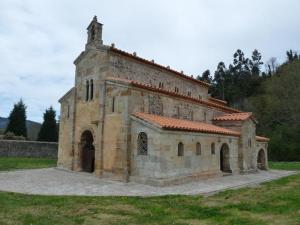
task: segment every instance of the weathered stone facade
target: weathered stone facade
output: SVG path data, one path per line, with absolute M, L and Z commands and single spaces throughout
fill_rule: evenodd
M 258 163 L 260 168 L 267 169 L 267 139 L 255 136 L 255 128 L 256 122 L 252 115 L 243 120 L 223 121 L 214 119 L 228 114 L 239 115 L 239 111 L 226 106 L 226 102 L 211 98 L 208 93 L 209 84 L 194 79 L 182 73 L 141 58 L 134 53 L 130 54 L 117 49 L 113 46 L 103 45 L 102 36 L 102 26 L 95 17 L 88 27 L 88 41 L 85 49 L 74 62 L 76 67 L 75 86 L 60 99 L 61 107 L 61 115 L 59 144 L 58 165 L 72 170 L 93 172 L 98 176 L 124 181 L 132 180 L 155 185 L 162 185 L 176 183 L 213 176 L 221 176 L 223 172 L 235 174 L 257 171 Z M 150 121 L 144 121 L 134 115 L 138 112 L 157 115 L 159 119 L 172 118 L 177 122 L 194 121 L 201 131 L 201 125 L 210 129 L 220 127 L 227 128 L 229 133 L 221 134 L 216 131 L 206 132 L 191 132 L 188 127 L 173 129 L 165 129 Z M 147 146 L 146 154 L 139 152 L 140 145 L 138 141 L 140 133 L 144 133 L 143 146 Z M 182 156 L 178 155 L 179 142 L 183 151 Z M 212 154 L 212 143 L 214 150 Z

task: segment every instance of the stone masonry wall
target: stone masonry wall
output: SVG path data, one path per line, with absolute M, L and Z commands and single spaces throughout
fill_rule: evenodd
M 109 70 L 109 76 L 124 78 L 137 81 L 158 87 L 161 82 L 162 88 L 167 90 L 174 91 L 175 87 L 178 88 L 178 92 L 185 95 L 188 95 L 188 93 L 195 98 L 199 98 L 208 99 L 208 88 L 192 81 L 188 81 L 184 78 L 180 78 L 173 74 L 156 68 L 151 66 L 140 63 L 126 57 L 120 56 L 116 54 L 110 54 L 109 63 L 110 63 Z
M 187 132 L 165 131 L 158 128 L 152 128 L 144 123 L 132 120 L 131 141 L 131 180 L 142 183 L 153 185 L 165 185 L 179 183 L 183 183 L 187 181 L 196 180 L 200 178 L 204 178 L 221 175 L 220 168 L 220 152 L 222 145 L 226 144 L 229 149 L 229 160 L 230 168 L 233 174 L 239 174 L 238 157 L 238 138 L 220 135 Z M 141 131 L 147 134 L 148 144 L 148 155 L 139 155 L 137 151 L 137 144 L 138 136 Z M 184 156 L 178 156 L 178 143 L 182 142 L 184 149 Z M 201 148 L 201 154 L 197 155 L 196 152 L 196 144 L 200 142 Z M 211 152 L 211 143 L 215 143 L 215 153 Z
M 74 118 L 74 112 L 75 108 L 74 104 L 75 94 L 75 90 L 73 89 L 68 95 L 64 97 L 64 99 L 61 103 L 60 122 L 59 127 L 60 125 L 59 134 L 58 156 L 58 166 L 62 166 L 68 169 L 72 169 L 72 159 L 73 155 L 72 148 L 72 141 L 74 130 L 73 132 Z
M 4 140 L 0 140 L 0 157 L 23 157 L 44 158 L 57 158 L 57 156 L 58 144 L 53 142 L 46 142 L 26 141 Z

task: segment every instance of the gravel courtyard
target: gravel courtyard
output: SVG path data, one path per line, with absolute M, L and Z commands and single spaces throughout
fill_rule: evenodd
M 6 172 L 0 172 L 0 191 L 5 191 L 32 194 L 45 195 L 75 195 L 98 196 L 154 196 L 174 194 L 182 194 L 186 195 L 201 194 L 209 195 L 219 191 L 247 186 L 256 185 L 262 182 L 276 179 L 296 173 L 297 172 L 278 170 L 260 171 L 259 173 L 255 174 L 228 176 L 173 186 L 163 187 L 155 187 L 133 183 L 134 182 L 126 183 L 112 181 L 105 179 L 100 179 L 90 174 L 68 171 L 56 168 L 49 168 L 45 169 L 31 169 Z

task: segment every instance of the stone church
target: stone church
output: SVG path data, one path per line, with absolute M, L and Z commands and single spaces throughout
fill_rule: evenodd
M 227 105 L 226 101 L 213 98 L 209 95 L 208 91 L 210 84 L 197 80 L 190 76 L 166 66 L 161 65 L 152 60 L 143 59 L 135 53 L 129 53 L 116 48 L 114 44 L 110 45 L 103 44 L 102 35 L 103 26 L 95 16 L 87 28 L 87 41 L 84 51 L 73 61 L 76 67 L 75 78 L 75 84 L 59 101 L 61 105 L 61 114 L 59 138 L 58 166 L 71 170 L 89 172 L 97 176 L 126 182 L 131 181 L 152 185 L 167 185 L 181 183 L 211 177 L 256 172 L 260 169 L 267 169 L 267 153 L 268 139 L 256 135 L 256 120 L 251 112 L 242 112 Z

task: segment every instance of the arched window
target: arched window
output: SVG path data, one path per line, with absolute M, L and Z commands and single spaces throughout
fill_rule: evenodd
M 148 149 L 148 143 L 147 134 L 143 132 L 141 132 L 140 134 L 139 132 L 137 144 L 138 146 L 138 154 L 141 155 L 147 155 Z
M 115 112 L 115 97 L 112 97 L 112 107 L 111 111 L 114 112 Z
M 163 89 L 164 87 L 164 83 L 163 82 L 159 82 L 159 88 Z
M 70 105 L 68 105 L 67 108 L 67 118 L 71 117 L 70 116 Z
M 86 101 L 90 100 L 89 99 L 89 82 L 87 79 L 86 84 Z
M 94 90 L 93 78 L 92 80 L 91 78 L 90 84 L 91 88 L 90 86 L 91 90 L 90 95 L 90 100 L 93 100 Z
M 95 39 L 95 32 L 96 34 L 95 30 L 95 26 L 93 24 L 91 31 L 91 41 L 94 41 Z
M 182 142 L 181 141 L 178 145 L 178 156 L 183 156 L 184 154 L 184 146 Z
M 214 155 L 215 153 L 215 143 L 212 143 L 211 146 L 211 154 Z
M 178 93 L 179 92 L 179 88 L 177 87 L 175 87 L 175 92 Z
M 201 144 L 198 142 L 197 141 L 196 148 L 196 155 L 201 155 Z
M 204 110 L 203 115 L 203 121 L 206 122 L 207 116 L 207 114 Z
M 188 96 L 191 96 L 191 92 L 189 90 L 187 93 Z

